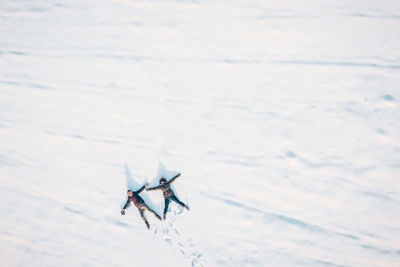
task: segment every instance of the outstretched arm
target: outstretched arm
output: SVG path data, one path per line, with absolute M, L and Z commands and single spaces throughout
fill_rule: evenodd
M 126 203 L 121 211 L 121 214 L 124 215 L 125 215 L 125 209 L 129 207 L 130 203 L 130 200 L 129 197 Z
M 146 191 L 152 191 L 160 189 L 160 186 L 155 186 L 157 187 L 147 188 Z
M 149 184 L 147 183 L 141 187 L 138 191 L 136 191 L 137 194 L 141 193 L 146 187 L 148 187 Z
M 177 177 L 178 178 L 181 174 L 179 173 L 171 179 L 168 183 L 171 183 L 175 181 Z

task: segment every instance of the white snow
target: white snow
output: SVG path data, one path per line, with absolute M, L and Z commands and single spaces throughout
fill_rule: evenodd
M 96 0 L 20 1 L 3 0 L 0 7 L 0 266 L 359 266 L 400 266 L 400 5 L 398 1 L 339 1 L 179 0 Z M 145 213 L 153 227 L 147 230 L 135 207 L 130 207 L 124 217 L 119 211 L 126 198 L 127 183 L 136 190 L 145 183 L 155 186 L 161 175 L 171 177 L 178 172 L 183 174 L 172 184 L 177 196 L 191 207 L 191 211 L 182 210 L 173 202 L 167 221 L 160 222 L 151 214 Z M 161 215 L 164 203 L 161 191 L 141 193 L 145 201 Z

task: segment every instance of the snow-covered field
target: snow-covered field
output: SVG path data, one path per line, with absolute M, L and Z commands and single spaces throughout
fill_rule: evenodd
M 400 266 L 400 1 L 312 0 L 308 1 L 226 0 L 98 0 L 20 1 L 2 0 L 0 7 L 0 266 L 343 266 Z M 172 203 L 167 222 L 158 222 L 153 215 L 145 213 L 152 226 L 148 231 L 135 207 L 128 208 L 126 216 L 121 216 L 120 209 L 126 199 L 127 184 L 137 189 L 146 182 L 155 187 L 160 176 L 171 177 L 178 172 L 183 173 L 172 186 L 179 197 L 192 208 L 189 212 Z M 163 198 L 160 190 L 140 194 L 160 215 L 163 208 Z

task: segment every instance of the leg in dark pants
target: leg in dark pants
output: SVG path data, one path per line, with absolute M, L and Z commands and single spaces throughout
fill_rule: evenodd
M 166 218 L 166 214 L 168 210 L 168 207 L 170 202 L 170 198 L 165 198 L 165 204 L 163 217 L 164 221 Z
M 157 217 L 157 219 L 161 220 L 161 217 L 154 211 L 145 204 L 144 205 L 143 203 L 141 208 L 144 208 L 142 209 L 147 210 L 152 213 Z
M 174 201 L 180 205 L 188 210 L 189 210 L 189 207 L 182 202 L 174 195 L 169 198 Z
M 150 229 L 150 226 L 147 220 L 144 216 L 144 212 L 145 208 L 143 206 L 138 208 L 140 215 L 142 219 L 145 223 L 147 228 Z

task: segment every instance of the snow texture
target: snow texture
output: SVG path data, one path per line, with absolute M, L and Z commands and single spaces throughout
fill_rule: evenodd
M 2 0 L 0 8 L 0 266 L 8 266 L 315 266 L 400 266 L 400 1 L 318 0 L 303 1 L 215 0 L 67 0 L 48 1 Z M 172 177 L 179 172 L 183 174 L 172 184 L 177 196 L 192 208 L 188 212 L 172 202 L 166 221 L 158 221 L 152 214 L 145 212 L 152 229 L 147 230 L 135 207 L 130 207 L 122 217 L 119 210 L 126 200 L 126 188 L 137 189 L 145 183 L 156 186 L 161 176 Z M 160 215 L 165 203 L 160 191 L 143 191 L 140 196 Z

